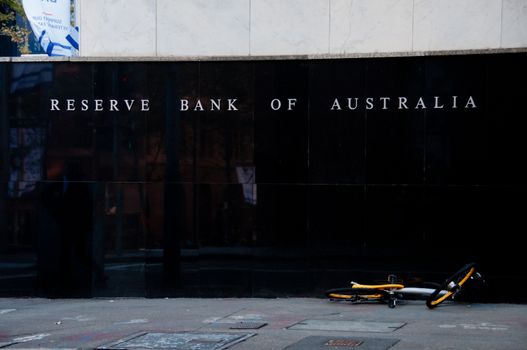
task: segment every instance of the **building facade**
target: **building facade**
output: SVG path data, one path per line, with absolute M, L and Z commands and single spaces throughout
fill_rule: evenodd
M 523 197 L 527 192 L 523 106 L 525 100 L 527 8 L 522 1 L 443 1 L 279 1 L 269 0 L 189 1 L 79 1 L 80 58 L 3 58 L 1 64 L 1 217 L 1 295 L 92 296 L 321 296 L 324 289 L 347 284 L 350 279 L 382 279 L 395 272 L 407 279 L 440 280 L 465 262 L 478 261 L 489 282 L 489 296 L 496 301 L 525 301 L 524 297 L 499 288 L 506 281 L 524 284 L 521 235 L 525 230 Z

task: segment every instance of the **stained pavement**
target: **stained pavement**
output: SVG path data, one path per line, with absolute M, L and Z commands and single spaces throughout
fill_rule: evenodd
M 207 299 L 152 299 L 136 298 L 114 299 L 72 299 L 0 298 L 0 348 L 13 349 L 54 349 L 139 348 L 154 348 L 163 344 L 163 348 L 216 350 L 228 348 L 235 350 L 268 350 L 357 349 L 362 350 L 389 349 L 478 349 L 527 350 L 527 305 L 503 304 L 476 304 L 448 303 L 434 310 L 428 310 L 422 302 L 414 300 L 391 310 L 386 305 L 372 304 L 353 305 L 312 298 L 254 299 L 247 298 Z

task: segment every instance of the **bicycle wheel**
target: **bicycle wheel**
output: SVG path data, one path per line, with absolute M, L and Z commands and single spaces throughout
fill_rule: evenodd
M 475 263 L 471 263 L 464 266 L 458 271 L 450 277 L 438 288 L 427 298 L 426 303 L 427 307 L 431 309 L 436 307 L 443 302 L 454 296 L 470 278 L 475 272 Z
M 331 300 L 347 301 L 352 303 L 357 302 L 377 301 L 381 301 L 386 300 L 387 293 L 383 290 L 362 288 L 339 288 L 335 289 L 332 289 L 325 292 L 326 297 Z

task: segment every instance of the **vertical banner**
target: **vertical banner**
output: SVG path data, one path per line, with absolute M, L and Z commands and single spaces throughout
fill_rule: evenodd
M 78 42 L 78 27 L 71 27 L 71 0 L 23 0 L 23 7 L 32 29 L 44 51 L 50 56 L 77 56 L 79 47 Z

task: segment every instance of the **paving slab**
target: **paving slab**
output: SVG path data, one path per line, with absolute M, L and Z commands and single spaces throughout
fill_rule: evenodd
M 116 349 L 120 350 L 133 349 L 161 349 L 184 350 L 223 350 L 254 335 L 253 334 L 212 333 L 162 333 L 150 332 L 132 336 L 127 339 L 120 340 L 110 345 L 100 347 L 97 349 Z
M 355 332 L 391 333 L 406 325 L 402 322 L 385 322 L 363 321 L 337 320 L 323 320 L 311 319 L 309 320 L 304 320 L 288 328 L 294 330 L 332 331 Z

